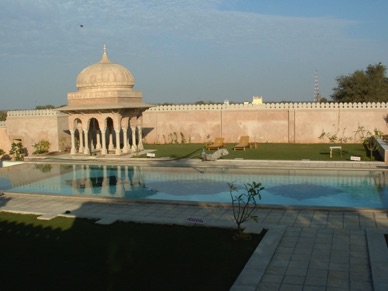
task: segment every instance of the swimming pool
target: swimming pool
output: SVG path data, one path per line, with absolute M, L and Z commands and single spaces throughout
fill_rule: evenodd
M 348 171 L 252 169 L 209 168 L 175 167 L 158 167 L 114 165 L 24 164 L 0 169 L 0 190 L 15 193 L 31 193 L 80 197 L 96 197 L 118 199 L 133 199 L 208 202 L 228 203 L 231 201 L 228 183 L 234 183 L 242 189 L 243 183 L 260 182 L 266 188 L 261 192 L 262 200 L 258 203 L 265 205 L 311 206 L 322 207 L 371 208 L 383 209 L 388 207 L 388 174 L 383 171 Z

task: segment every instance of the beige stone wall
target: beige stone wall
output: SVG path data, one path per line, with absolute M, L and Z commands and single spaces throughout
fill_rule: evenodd
M 10 148 L 10 144 L 16 140 L 21 140 L 23 146 L 27 149 L 27 153 L 30 154 L 36 149 L 32 146 L 42 140 L 48 140 L 50 143 L 50 151 L 55 151 L 62 150 L 61 144 L 68 136 L 67 130 L 68 130 L 68 116 L 52 110 L 24 110 L 22 111 L 9 111 L 7 114 L 7 118 L 6 123 L 8 140 L 1 140 L 0 144 L 0 148 Z
M 146 143 L 164 143 L 170 140 L 165 138 L 175 133 L 180 137 L 181 133 L 189 140 L 193 143 L 200 143 L 205 142 L 208 138 L 212 140 L 216 137 L 224 137 L 225 142 L 230 143 L 238 142 L 240 136 L 246 135 L 250 136 L 252 141 L 263 142 L 271 142 L 286 143 L 290 141 L 289 118 L 289 114 L 288 110 L 262 110 L 241 109 L 237 110 L 203 110 L 197 111 L 193 110 L 183 111 L 147 111 L 143 113 L 143 125 L 147 130 Z
M 0 149 L 3 149 L 7 154 L 11 148 L 11 143 L 8 136 L 7 128 L 5 127 L 0 127 Z
M 152 108 L 143 113 L 143 124 L 146 129 L 145 143 L 159 143 L 172 142 L 166 137 L 177 136 L 180 143 L 179 136 L 184 135 L 186 142 L 201 143 L 216 137 L 224 137 L 226 143 L 232 143 L 237 142 L 241 135 L 250 135 L 251 141 L 277 143 L 314 143 L 329 142 L 328 138 L 318 139 L 322 132 L 332 135 L 336 134 L 339 140 L 350 142 L 358 142 L 355 138 L 355 134 L 360 127 L 372 132 L 375 128 L 388 134 L 387 124 L 385 118 L 388 113 L 388 103 L 359 103 L 344 104 L 332 103 L 328 104 L 310 103 L 291 103 L 293 104 L 227 105 L 187 105 L 161 106 Z
M 222 135 L 220 120 L 220 112 L 214 111 L 210 112 L 204 111 L 170 111 L 154 112 L 150 113 L 146 111 L 143 115 L 143 132 L 146 134 L 145 139 L 145 143 L 154 144 L 160 144 L 169 143 L 176 138 L 181 142 L 182 134 L 186 142 L 196 143 L 203 142 L 209 134 L 209 138 Z
M 64 151 L 71 148 L 71 141 L 68 122 L 68 116 L 64 114 L 59 114 L 57 117 L 56 121 L 57 127 L 57 131 L 56 133 L 58 138 L 57 139 L 53 138 L 54 139 L 50 140 L 51 145 L 50 147 L 50 151 Z
M 323 131 L 349 142 L 358 142 L 355 138 L 355 134 L 360 127 L 372 132 L 375 128 L 388 134 L 386 119 L 388 112 L 388 103 L 338 104 L 334 103 L 326 104 L 313 103 L 271 104 L 266 104 L 256 105 L 249 104 L 225 105 L 189 105 L 159 106 L 151 108 L 143 113 L 143 123 L 144 143 L 150 144 L 180 142 L 184 139 L 186 143 L 202 143 L 217 137 L 224 137 L 225 143 L 237 143 L 241 135 L 249 135 L 251 141 L 277 143 L 314 143 L 329 142 L 328 139 L 318 139 Z M 63 150 L 70 145 L 68 116 L 53 110 L 29 110 L 25 111 L 9 111 L 5 125 L 0 125 L 0 148 L 8 152 L 13 139 L 20 139 L 30 154 L 34 151 L 33 144 L 45 139 L 49 140 L 51 144 L 50 151 Z
M 296 116 L 295 121 L 295 143 L 318 143 L 323 141 L 328 142 L 328 139 L 321 139 L 317 138 L 323 131 L 332 135 L 337 134 L 338 139 L 341 139 L 348 142 L 359 142 L 359 129 L 363 128 L 367 131 L 373 132 L 375 128 L 387 134 L 388 131 L 387 124 L 384 117 L 388 113 L 388 109 L 382 109 L 378 108 L 372 109 L 364 109 L 357 108 L 353 109 L 343 109 L 321 110 L 299 110 L 295 112 Z
M 332 132 L 337 131 L 338 125 L 338 113 L 336 109 L 328 110 L 317 110 L 313 109 L 309 110 L 302 110 L 296 110 L 293 112 L 295 117 L 294 120 L 295 137 L 293 141 L 289 142 L 300 143 L 312 143 L 323 142 L 318 138 L 324 129 L 325 132 Z

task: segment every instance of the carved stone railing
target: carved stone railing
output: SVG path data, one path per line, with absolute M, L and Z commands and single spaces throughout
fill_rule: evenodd
M 343 103 L 329 102 L 325 103 L 305 102 L 297 102 L 295 103 L 274 103 L 252 104 L 253 103 L 245 104 L 241 103 L 237 104 L 188 104 L 166 105 L 162 105 L 151 107 L 146 111 L 183 111 L 206 110 L 225 110 L 248 109 L 388 109 L 388 102 L 348 103 Z M 42 110 L 16 110 L 7 112 L 7 116 L 15 116 L 19 117 L 24 116 L 51 116 L 64 115 L 60 111 L 49 109 L 44 109 Z
M 20 110 L 8 111 L 7 113 L 7 117 L 22 117 L 26 116 L 30 117 L 35 116 L 57 116 L 62 115 L 64 114 L 59 111 L 58 111 L 50 109 L 45 109 L 41 110 Z
M 0 128 L 5 128 L 6 126 L 6 122 L 4 121 L 0 121 Z
M 146 111 L 183 111 L 206 110 L 224 110 L 247 109 L 388 109 L 388 102 L 348 103 L 340 103 L 332 102 L 322 103 L 308 102 L 304 103 L 300 102 L 298 103 L 281 103 L 245 104 L 190 104 L 168 105 L 163 105 L 151 107 Z

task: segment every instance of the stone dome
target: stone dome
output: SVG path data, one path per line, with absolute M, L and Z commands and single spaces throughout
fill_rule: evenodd
M 103 89 L 115 90 L 126 89 L 132 89 L 135 83 L 134 78 L 130 71 L 126 68 L 118 64 L 113 63 L 109 60 L 106 52 L 106 48 L 104 46 L 104 52 L 101 61 L 97 63 L 87 67 L 81 71 L 77 77 L 76 84 L 78 90 L 90 90 L 94 91 L 96 89 L 100 90 Z

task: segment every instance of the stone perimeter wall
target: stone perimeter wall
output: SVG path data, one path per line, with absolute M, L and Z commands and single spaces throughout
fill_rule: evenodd
M 4 123 L 0 123 L 0 148 L 8 152 L 11 148 L 11 144 L 15 141 L 22 141 L 23 146 L 26 148 L 28 156 L 35 150 L 33 145 L 43 140 L 48 140 L 50 143 L 50 151 L 58 151 L 64 149 L 69 144 L 68 119 L 67 115 L 55 110 L 46 109 L 44 110 L 27 110 L 7 111 L 7 119 Z
M 201 143 L 219 137 L 223 137 L 226 143 L 237 143 L 241 135 L 249 135 L 252 142 L 286 143 L 316 143 L 329 142 L 328 138 L 320 139 L 319 136 L 324 132 L 330 136 L 337 135 L 339 142 L 360 142 L 357 134 L 360 128 L 372 132 L 377 129 L 383 132 L 388 132 L 387 125 L 388 103 L 266 103 L 262 104 L 243 104 L 183 105 L 157 106 L 149 109 L 143 115 L 143 124 L 145 135 L 145 144 L 159 143 L 182 142 Z
M 151 144 L 159 144 L 175 142 L 182 143 L 203 143 L 218 137 L 224 137 L 225 143 L 237 143 L 241 135 L 249 135 L 252 142 L 287 143 L 315 143 L 330 142 L 326 139 L 318 139 L 323 132 L 336 136 L 344 142 L 358 142 L 356 133 L 361 127 L 372 132 L 376 128 L 384 133 L 388 133 L 387 125 L 388 103 L 266 103 L 262 104 L 231 104 L 154 106 L 143 113 L 143 125 L 144 143 Z M 30 154 L 34 150 L 32 145 L 44 139 L 49 139 L 52 151 L 62 150 L 68 146 L 69 139 L 67 115 L 54 110 L 19 110 L 17 111 L 8 111 L 6 122 L 0 122 L 0 148 L 9 151 L 10 145 L 14 139 L 21 139 Z

